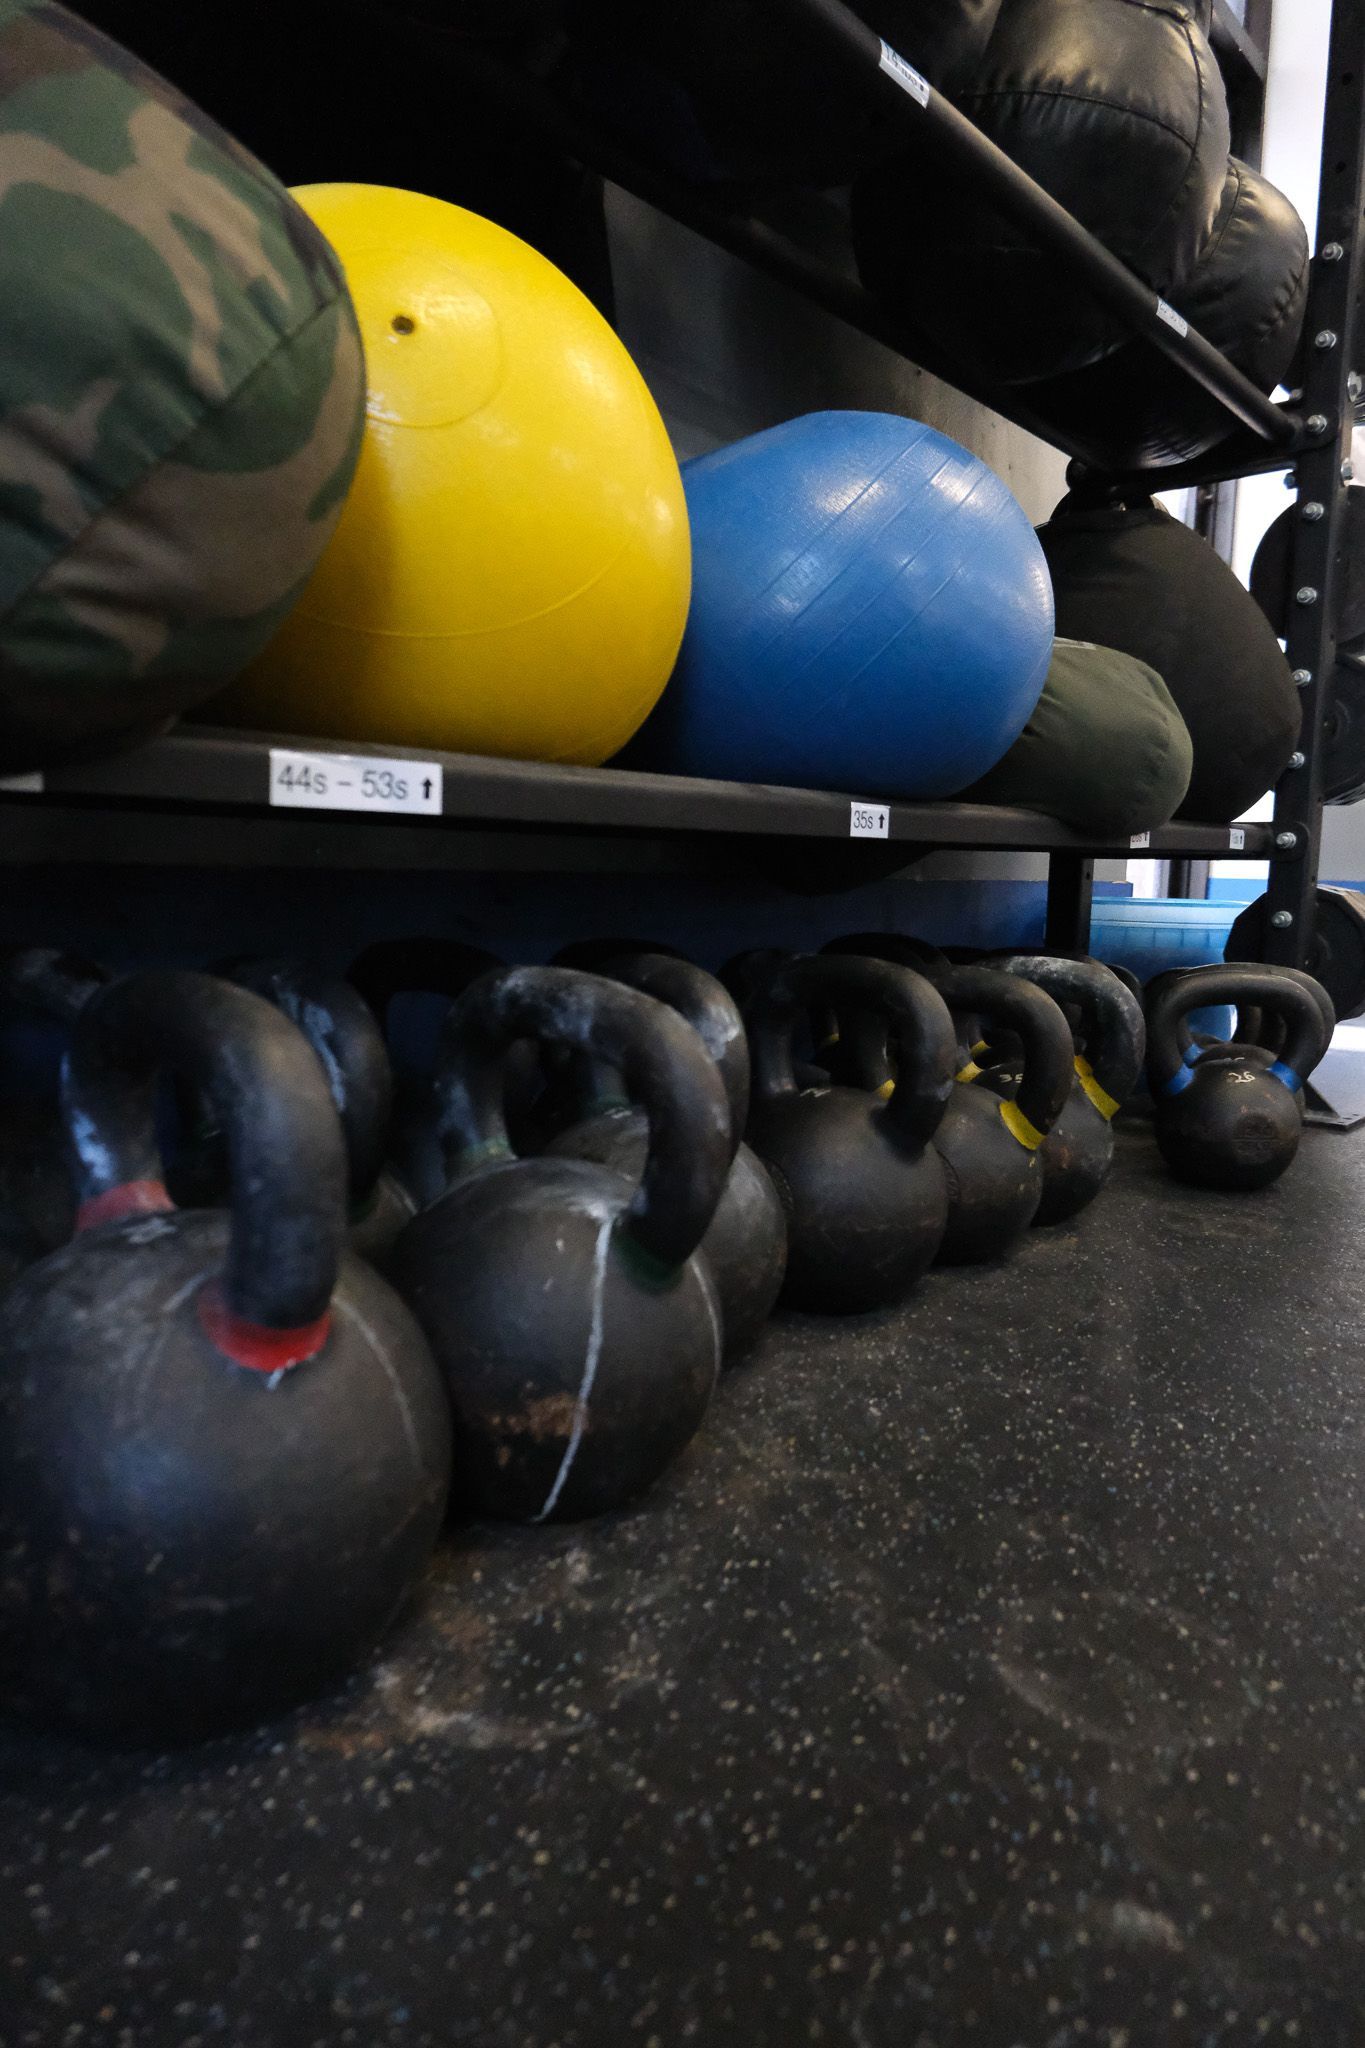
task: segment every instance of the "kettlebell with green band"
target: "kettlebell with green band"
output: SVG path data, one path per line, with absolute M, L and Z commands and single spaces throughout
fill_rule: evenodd
M 315 1055 L 293 1025 L 260 997 L 202 974 L 149 971 L 100 990 L 77 1017 L 64 1070 L 65 1110 L 80 1203 L 76 1238 L 23 1275 L 0 1304 L 0 1691 L 24 1715 L 139 1741 L 191 1736 L 274 1712 L 352 1668 L 377 1638 L 423 1573 L 444 1515 L 450 1469 L 450 1414 L 434 1364 L 410 1312 L 365 1262 L 344 1251 L 345 1156 L 336 1114 Z M 157 1077 L 181 1080 L 210 1101 L 229 1141 L 231 1211 L 175 1211 L 165 1190 L 152 1113 Z
M 427 1333 L 454 1405 L 459 1493 L 480 1513 L 529 1522 L 577 1519 L 621 1506 L 650 1485 L 696 1433 L 710 1400 L 721 1358 L 720 1310 L 704 1260 L 694 1257 L 720 1201 L 730 1161 L 730 1112 L 720 1074 L 692 1027 L 671 1009 L 634 989 L 574 970 L 528 966 L 484 975 L 457 1001 L 444 1026 L 434 1082 L 448 1189 L 398 1239 L 390 1269 Z M 507 1049 L 524 1040 L 599 1060 L 620 1074 L 626 1099 L 646 1113 L 649 1139 L 638 1185 L 602 1164 L 567 1157 L 518 1157 L 509 1139 L 503 1104 Z
M 998 956 L 991 964 L 1039 987 L 1061 1008 L 1073 1007 L 1079 1018 L 1079 1047 L 1074 1054 L 1074 1075 L 1068 1098 L 1041 1151 L 1045 1185 L 1035 1220 L 1039 1226 L 1064 1222 L 1082 1211 L 1101 1192 L 1114 1160 L 1112 1122 L 1141 1075 L 1145 1044 L 1143 1009 L 1124 983 L 1099 962 L 1023 953 Z M 1013 1094 L 1014 1082 L 986 1069 L 981 1078 L 984 1086 Z
M 755 1341 L 778 1299 L 786 1264 L 786 1218 L 769 1174 L 741 1136 L 747 1120 L 750 1088 L 750 1059 L 743 1023 L 731 996 L 712 975 L 675 956 L 638 952 L 601 957 L 596 971 L 667 1004 L 691 1024 L 718 1068 L 727 1095 L 731 1124 L 731 1163 L 720 1201 L 699 1248 L 710 1266 L 721 1310 L 726 1360 L 739 1356 Z M 623 1100 L 620 1077 L 589 1062 L 582 1073 L 581 1117 L 546 1149 L 555 1156 L 595 1160 L 637 1181 L 648 1146 L 648 1122 L 642 1110 Z
M 1301 978 L 1251 965 L 1198 968 L 1164 981 L 1149 997 L 1147 1070 L 1158 1144 L 1174 1175 L 1197 1186 L 1228 1191 L 1249 1191 L 1271 1184 L 1286 1171 L 1297 1151 L 1304 1123 L 1296 1096 L 1324 1054 L 1331 1036 L 1326 1007 Z M 1180 1022 L 1193 1009 L 1231 1002 L 1258 1005 L 1266 1015 L 1282 1017 L 1287 1027 L 1284 1049 L 1268 1068 L 1242 1058 L 1205 1053 L 1189 1065 L 1181 1043 Z
M 948 1008 L 927 981 L 908 968 L 870 959 L 821 955 L 780 964 L 753 997 L 748 1017 L 755 1083 L 748 1139 L 771 1173 L 788 1217 L 788 1266 L 784 1297 L 803 1309 L 852 1313 L 895 1303 L 904 1297 L 936 1256 L 948 1221 L 948 1192 L 943 1165 L 931 1142 L 952 1096 L 956 1038 Z M 793 1041 L 803 1013 L 871 1014 L 893 1034 L 899 1050 L 899 1074 L 887 1099 L 872 1089 L 835 1084 L 801 1088 L 793 1066 Z

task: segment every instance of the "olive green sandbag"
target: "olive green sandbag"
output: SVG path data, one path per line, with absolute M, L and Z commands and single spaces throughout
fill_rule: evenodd
M 332 533 L 354 469 L 365 415 L 361 344 L 340 268 L 328 245 L 275 178 L 167 83 L 60 5 L 0 0 L 0 548 L 0 774 L 29 770 L 148 734 L 224 687 L 275 633 Z
M 1174 700 L 1156 671 L 1131 656 L 1091 644 L 1058 638 L 1042 695 L 1020 738 L 990 773 L 962 794 L 963 800 L 1040 811 L 1099 838 L 1127 837 L 1169 822 L 1184 797 L 1194 768 L 1191 738 Z

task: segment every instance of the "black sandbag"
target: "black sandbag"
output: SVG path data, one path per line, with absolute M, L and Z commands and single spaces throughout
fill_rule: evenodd
M 1208 40 L 1185 0 L 1009 0 L 980 67 L 955 97 L 965 114 L 1131 268 L 1168 298 L 1188 278 L 1213 232 L 1224 193 L 1230 143 L 1226 96 Z M 1005 384 L 1028 383 L 1094 362 L 1121 345 L 1124 331 L 1063 263 L 1045 252 L 966 184 L 947 179 L 931 156 L 912 145 L 859 178 L 853 193 L 854 244 L 863 281 L 899 315 L 912 349 L 916 335 L 957 356 L 978 379 Z
M 1194 771 L 1179 816 L 1214 823 L 1229 822 L 1255 802 L 1283 773 L 1300 737 L 1301 711 L 1297 689 L 1275 636 L 1252 597 L 1208 543 L 1148 499 L 1126 505 L 1091 507 L 1069 496 L 1038 533 L 1053 577 L 1058 632 L 1121 650 L 1148 664 L 1162 677 L 1191 733 Z
M 1100 838 L 1122 838 L 1166 824 L 1186 796 L 1193 765 L 1192 740 L 1163 678 L 1143 662 L 1111 648 L 1058 638 L 1043 693 L 1020 738 L 990 773 L 961 794 L 962 801 L 1017 807 L 1044 813 Z
M 1258 172 L 1232 158 L 1215 232 L 1192 274 L 1175 294 L 1175 310 L 1267 394 L 1292 378 L 1306 310 L 1310 260 L 1307 230 L 1292 204 Z M 1130 469 L 1193 459 L 1236 431 L 1239 425 L 1221 405 L 1151 345 L 1134 340 L 1097 363 L 1029 387 L 1029 409 L 1062 433 L 1083 438 L 1096 462 L 1113 469 Z
M 890 94 L 876 95 L 857 68 L 830 64 L 831 36 L 806 14 L 774 0 L 585 0 L 571 0 L 567 16 L 574 90 L 594 115 L 685 175 L 703 182 L 829 186 L 847 182 L 861 167 L 878 162 L 902 145 L 907 115 Z M 1001 0 L 851 0 L 852 9 L 936 87 L 950 86 L 970 74 L 986 50 Z

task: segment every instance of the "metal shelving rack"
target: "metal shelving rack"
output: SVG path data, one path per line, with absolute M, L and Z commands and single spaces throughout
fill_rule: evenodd
M 952 176 L 969 181 L 1071 267 L 1143 345 L 1158 350 L 1223 410 L 1228 434 L 1199 460 L 1116 474 L 1083 436 L 1063 434 L 1029 413 L 1026 390 L 1004 393 L 965 381 L 953 364 L 916 357 L 922 366 L 1067 452 L 1074 481 L 1165 490 L 1287 467 L 1297 473 L 1299 518 L 1293 552 L 1294 615 L 1287 646 L 1305 698 L 1302 747 L 1278 792 L 1274 825 L 1231 828 L 1178 823 L 1143 838 L 1144 851 L 1185 860 L 1240 854 L 1271 861 L 1269 956 L 1304 965 L 1311 943 L 1322 804 L 1324 731 L 1334 659 L 1362 268 L 1362 153 L 1365 148 L 1365 0 L 1334 0 L 1318 241 L 1309 305 L 1305 388 L 1287 405 L 1270 401 L 1125 267 L 937 92 L 908 92 L 877 35 L 838 0 L 783 0 L 822 36 L 831 72 L 895 114 Z M 456 867 L 536 860 L 552 841 L 638 850 L 641 841 L 662 842 L 676 858 L 704 861 L 738 842 L 842 842 L 850 879 L 850 806 L 866 792 L 824 793 L 446 755 L 441 815 L 415 820 L 272 808 L 269 737 L 186 728 L 100 764 L 0 784 L 0 864 L 82 860 L 213 864 Z M 857 284 L 724 196 L 680 180 L 587 120 L 540 79 L 436 30 L 412 28 L 439 63 L 459 65 L 462 87 L 493 98 L 512 120 L 884 343 L 899 346 L 893 322 Z M 1032 813 L 962 804 L 885 804 L 887 842 L 913 855 L 942 847 L 1044 852 L 1049 858 L 1048 940 L 1063 947 L 1087 945 L 1094 858 L 1128 856 L 1132 843 L 1095 843 Z

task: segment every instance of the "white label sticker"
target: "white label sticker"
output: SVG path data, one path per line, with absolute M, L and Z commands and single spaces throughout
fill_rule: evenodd
M 928 81 L 906 60 L 882 39 L 879 67 L 923 107 L 928 106 L 932 89 Z
M 1151 844 L 1151 832 L 1144 832 L 1131 836 L 1130 847 L 1134 849 L 1149 848 Z
M 1229 848 L 1233 851 L 1239 851 L 1244 850 L 1246 843 L 1246 834 L 1243 828 L 1231 828 L 1229 832 Z
M 1189 334 L 1189 323 L 1176 309 L 1163 299 L 1158 297 L 1156 307 L 1158 317 L 1182 337 Z
M 443 770 L 437 762 L 270 749 L 270 805 L 412 815 L 441 815 L 443 795 Z
M 40 794 L 44 791 L 44 781 L 42 772 L 37 771 L 0 778 L 0 791 Z
M 850 838 L 889 839 L 889 811 L 887 807 L 875 804 L 853 802 L 850 808 Z

